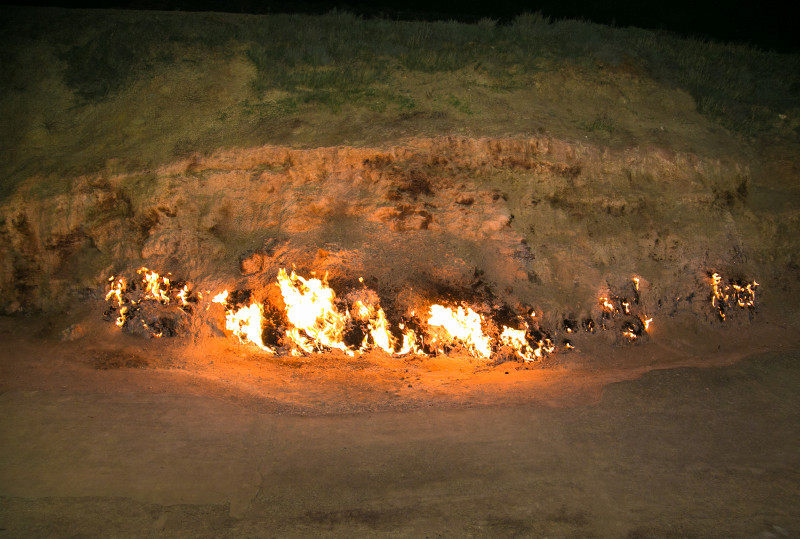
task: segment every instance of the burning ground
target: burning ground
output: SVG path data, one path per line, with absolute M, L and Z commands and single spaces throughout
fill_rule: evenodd
M 130 12 L 104 14 L 116 31 L 108 34 L 94 13 L 12 10 L 3 34 L 10 68 L 0 103 L 6 117 L 0 231 L 0 308 L 14 324 L 44 320 L 40 335 L 94 350 L 98 365 L 189 365 L 198 372 L 229 357 L 275 367 L 306 363 L 343 368 L 363 361 L 386 373 L 441 364 L 470 373 L 531 370 L 652 368 L 715 354 L 729 358 L 789 341 L 797 320 L 798 210 L 796 57 L 647 33 L 523 15 L 508 26 L 370 22 L 339 13 L 319 18 L 210 16 L 200 18 Z M 170 349 L 174 362 L 160 363 L 134 351 Z
M 732 332 L 760 332 L 770 324 L 791 325 L 795 309 L 780 298 L 794 289 L 792 215 L 759 210 L 752 202 L 752 172 L 746 163 L 709 161 L 690 154 L 634 150 L 616 151 L 546 138 L 474 139 L 444 136 L 375 149 L 342 147 L 301 150 L 269 146 L 193 157 L 148 173 L 80 176 L 67 193 L 37 198 L 26 185 L 4 203 L 2 306 L 8 313 L 43 311 L 51 314 L 56 335 L 97 343 L 90 330 L 98 320 L 141 341 L 172 339 L 195 350 L 226 348 L 226 353 L 273 362 L 282 357 L 314 357 L 337 364 L 357 355 L 379 366 L 447 355 L 471 370 L 603 366 L 602 357 L 646 355 L 652 367 L 705 341 L 725 341 Z M 87 308 L 73 319 L 75 301 Z M 632 373 L 641 367 L 641 360 L 629 359 Z M 612 371 L 621 365 L 605 361 Z
M 320 17 L 8 9 L 0 21 L 0 343 L 0 528 L 15 536 L 93 535 L 99 529 L 118 535 L 221 536 L 409 535 L 631 537 L 798 536 L 798 383 L 800 248 L 800 57 L 643 31 L 523 15 L 508 25 L 363 20 L 340 12 Z

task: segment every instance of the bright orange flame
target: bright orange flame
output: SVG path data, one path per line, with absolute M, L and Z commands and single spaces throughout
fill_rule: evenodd
M 542 346 L 533 347 L 530 345 L 526 336 L 527 330 L 518 330 L 507 326 L 503 326 L 503 330 L 500 335 L 500 342 L 504 345 L 512 348 L 517 356 L 524 361 L 537 361 L 543 357 L 545 350 Z
M 307 353 L 318 351 L 327 347 L 341 350 L 352 354 L 343 341 L 348 315 L 339 313 L 334 304 L 335 294 L 325 281 L 315 278 L 305 279 L 292 272 L 290 277 L 282 267 L 278 274 L 278 282 L 286 307 L 287 319 L 293 327 L 287 330 L 287 337 L 294 346 Z
M 154 299 L 162 303 L 169 303 L 168 290 L 170 286 L 170 280 L 166 277 L 161 277 L 157 272 L 148 270 L 145 266 L 136 271 L 143 277 L 146 288 L 146 291 L 143 299 Z
M 599 301 L 602 310 L 608 313 L 615 313 L 616 309 L 615 305 L 606 297 L 600 297 Z
M 483 334 L 481 326 L 483 320 L 481 316 L 470 308 L 458 307 L 455 311 L 449 307 L 435 304 L 430 307 L 430 317 L 428 321 L 428 325 L 443 327 L 449 336 L 451 341 L 458 341 L 462 344 L 474 355 L 480 358 L 487 359 L 491 356 L 491 345 L 489 337 Z
M 369 328 L 369 332 L 364 338 L 361 349 L 366 350 L 373 346 L 379 348 L 388 354 L 393 354 L 396 346 L 396 341 L 389 329 L 389 325 L 384 312 L 380 307 L 376 307 L 372 305 L 368 306 L 357 300 L 354 304 L 356 311 L 356 317 L 368 323 Z
M 251 305 L 242 307 L 236 310 L 232 309 L 227 310 L 226 315 L 226 329 L 238 337 L 241 343 L 251 343 L 263 350 L 272 353 L 276 352 L 264 344 L 262 338 L 263 315 L 261 306 L 257 303 L 252 303 Z
M 722 285 L 722 276 L 715 271 L 711 276 L 712 293 L 711 302 L 723 322 L 726 318 L 725 310 L 727 306 L 734 302 L 739 308 L 755 308 L 755 288 L 760 285 L 756 281 L 742 284 L 731 282 L 727 285 Z
M 251 343 L 263 350 L 275 354 L 275 350 L 265 345 L 262 338 L 263 322 L 263 313 L 261 305 L 255 302 L 248 306 L 244 306 L 237 309 L 228 305 L 227 302 L 229 294 L 226 290 L 214 296 L 211 301 L 225 307 L 225 328 L 238 338 L 241 343 Z
M 418 338 L 415 332 L 410 328 L 406 328 L 404 324 L 400 322 L 399 327 L 403 334 L 403 343 L 397 355 L 418 354 L 422 353 L 422 349 L 418 345 Z

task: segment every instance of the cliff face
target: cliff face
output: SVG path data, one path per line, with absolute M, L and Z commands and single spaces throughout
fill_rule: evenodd
M 376 148 L 337 147 L 300 150 L 269 146 L 187 159 L 141 174 L 101 174 L 70 179 L 66 192 L 42 195 L 34 181 L 22 187 L 2 205 L 2 307 L 6 313 L 59 310 L 84 297 L 102 298 L 109 277 L 134 273 L 141 265 L 192 283 L 199 290 L 237 289 L 261 292 L 273 284 L 279 268 L 296 268 L 300 274 L 328 274 L 331 285 L 343 295 L 361 279 L 378 293 L 387 311 L 401 313 L 425 302 L 447 300 L 506 307 L 517 313 L 533 309 L 545 325 L 556 326 L 564 320 L 601 316 L 598 298 L 630 291 L 632 277 L 639 278 L 643 308 L 652 317 L 689 316 L 698 324 L 716 323 L 718 314 L 710 303 L 713 273 L 742 282 L 759 281 L 759 296 L 776 312 L 795 312 L 782 298 L 794 288 L 798 239 L 791 232 L 797 219 L 795 210 L 776 211 L 758 198 L 770 195 L 759 186 L 746 162 L 714 161 L 687 154 L 654 150 L 612 150 L 546 138 L 481 139 L 441 137 Z
M 395 325 L 433 303 L 465 304 L 501 325 L 533 314 L 538 328 L 561 338 L 575 325 L 582 331 L 611 315 L 616 344 L 625 344 L 625 330 L 640 334 L 651 316 L 660 340 L 700 343 L 710 326 L 735 328 L 758 319 L 793 326 L 797 317 L 799 183 L 797 57 L 628 29 L 523 16 L 508 26 L 374 21 L 336 13 L 322 17 L 202 15 L 14 9 L 2 29 L 8 75 L 0 80 L 0 154 L 0 312 L 12 315 L 43 313 L 50 317 L 84 304 L 95 320 L 107 309 L 102 300 L 117 278 L 138 279 L 143 266 L 210 296 L 227 289 L 239 303 L 252 299 L 283 312 L 275 280 L 280 269 L 325 276 L 340 298 L 367 287 Z M 223 327 L 222 312 L 200 309 L 178 325 L 158 322 L 171 332 L 195 335 Z M 632 331 L 615 315 L 636 299 Z

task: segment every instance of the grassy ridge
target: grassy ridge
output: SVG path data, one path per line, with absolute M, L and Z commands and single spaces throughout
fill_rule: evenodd
M 618 29 L 576 21 L 550 21 L 535 13 L 517 17 L 511 25 L 502 26 L 486 19 L 475 25 L 452 22 L 400 22 L 362 19 L 348 13 L 334 12 L 320 17 L 298 15 L 246 16 L 178 16 L 166 14 L 143 16 L 138 20 L 116 20 L 110 13 L 111 24 L 91 25 L 93 13 L 68 14 L 66 20 L 55 18 L 35 30 L 34 35 L 61 45 L 66 63 L 65 80 L 81 98 L 92 100 L 107 96 L 156 63 L 175 61 L 175 45 L 220 49 L 242 43 L 259 73 L 252 86 L 260 94 L 276 89 L 293 92 L 300 101 L 318 101 L 336 108 L 346 102 L 357 104 L 391 79 L 389 74 L 398 69 L 428 73 L 444 73 L 471 67 L 489 76 L 497 87 L 506 88 L 522 84 L 527 74 L 564 62 L 592 63 L 600 57 L 613 63 L 628 57 L 662 81 L 680 86 L 696 99 L 702 111 L 729 128 L 749 134 L 763 129 L 765 118 L 800 106 L 800 56 L 767 53 L 744 46 L 697 41 L 635 29 Z M 392 98 L 388 92 L 379 97 Z
M 0 106 L 7 117 L 12 116 L 19 100 L 37 84 L 46 96 L 41 71 L 49 69 L 70 93 L 51 115 L 60 119 L 44 119 L 39 126 L 50 134 L 62 124 L 77 125 L 84 121 L 80 114 L 113 101 L 135 83 L 175 66 L 203 69 L 203 57 L 243 59 L 253 68 L 249 94 L 238 110 L 220 107 L 202 144 L 190 136 L 169 144 L 182 154 L 226 143 L 259 143 L 251 131 L 277 130 L 278 122 L 301 117 L 319 108 L 338 115 L 345 109 L 371 112 L 370 122 L 393 121 L 397 114 L 432 109 L 422 105 L 426 97 L 415 85 L 415 76 L 446 78 L 466 73 L 488 91 L 498 93 L 520 91 L 533 85 L 535 75 L 573 67 L 590 74 L 605 68 L 622 68 L 667 87 L 682 89 L 693 97 L 701 113 L 736 133 L 749 136 L 769 134 L 797 139 L 797 128 L 776 120 L 796 117 L 800 106 L 800 56 L 771 53 L 743 46 L 698 41 L 634 28 L 622 29 L 571 20 L 551 21 L 536 14 L 522 15 L 506 26 L 485 19 L 476 24 L 449 22 L 399 22 L 376 19 L 367 20 L 337 11 L 324 16 L 282 15 L 261 16 L 201 13 L 67 11 L 48 9 L 8 9 L 0 25 L 0 60 L 4 66 L 0 80 Z M 27 153 L 22 133 L 29 127 L 23 119 L 3 122 L 0 149 L 10 162 Z M 455 90 L 442 95 L 438 102 L 456 115 L 471 115 L 477 108 Z M 249 131 L 225 123 L 242 111 L 257 125 Z M 585 120 L 582 125 L 602 128 L 614 123 Z M 44 54 L 39 66 L 30 56 L 32 50 Z M 29 174 L 32 168 L 19 166 L 19 174 Z M 452 128 L 453 122 L 431 130 Z

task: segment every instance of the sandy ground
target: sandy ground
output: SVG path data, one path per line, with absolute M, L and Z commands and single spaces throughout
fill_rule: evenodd
M 694 357 L 653 344 L 623 348 L 592 363 L 577 353 L 554 364 L 526 367 L 521 362 L 482 366 L 452 359 L 409 362 L 393 366 L 373 355 L 353 359 L 273 360 L 211 344 L 203 355 L 183 341 L 159 346 L 120 333 L 78 343 L 61 343 L 55 338 L 21 339 L 18 335 L 42 330 L 42 322 L 4 318 L 0 409 L 0 535 L 9 537 L 140 536 L 311 536 L 326 535 L 630 537 L 796 537 L 800 532 L 800 458 L 799 353 L 784 329 L 752 325 L 747 342 L 771 338 L 765 352 L 735 361 L 753 349 L 739 347 L 734 331 L 710 336 L 719 350 Z

